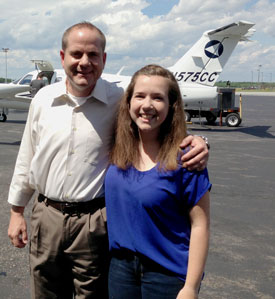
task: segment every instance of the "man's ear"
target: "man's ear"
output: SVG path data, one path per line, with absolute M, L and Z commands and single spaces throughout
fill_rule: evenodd
M 103 57 L 103 62 L 105 68 L 105 64 L 107 59 L 107 54 L 108 53 L 104 52 Z
M 60 50 L 60 54 L 61 62 L 62 66 L 64 66 L 64 58 L 65 54 L 63 50 Z

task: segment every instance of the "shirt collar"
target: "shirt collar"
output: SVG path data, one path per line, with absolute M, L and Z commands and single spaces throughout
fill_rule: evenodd
M 106 104 L 108 104 L 108 100 L 106 92 L 105 81 L 103 79 L 99 78 L 97 81 L 96 85 L 91 95 L 91 97 L 93 97 L 102 102 Z
M 108 100 L 106 92 L 105 83 L 103 79 L 99 78 L 91 94 L 90 98 L 94 98 L 106 104 L 108 104 Z M 56 95 L 55 100 L 61 100 L 68 99 L 69 98 L 67 94 L 66 87 L 66 82 L 65 79 L 62 83 L 64 84 L 57 83 L 55 84 L 60 84 L 57 93 L 57 97 Z

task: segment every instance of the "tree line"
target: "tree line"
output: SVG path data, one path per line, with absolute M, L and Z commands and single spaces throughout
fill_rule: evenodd
M 0 77 L 0 83 L 5 83 L 5 78 Z M 9 83 L 13 81 L 12 79 L 8 78 L 7 79 L 7 83 Z

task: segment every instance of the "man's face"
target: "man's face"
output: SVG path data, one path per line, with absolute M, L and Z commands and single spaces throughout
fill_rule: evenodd
M 100 77 L 104 68 L 106 57 L 106 53 L 103 52 L 102 41 L 98 32 L 85 27 L 78 29 L 74 29 L 69 33 L 66 51 L 60 50 L 61 62 L 67 76 L 67 88 L 68 92 L 75 96 L 82 97 L 88 96 L 92 91 L 97 81 Z

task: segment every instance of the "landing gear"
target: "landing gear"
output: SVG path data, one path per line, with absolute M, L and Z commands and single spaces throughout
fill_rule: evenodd
M 0 113 L 0 122 L 5 122 L 7 119 L 7 115 L 4 113 Z

